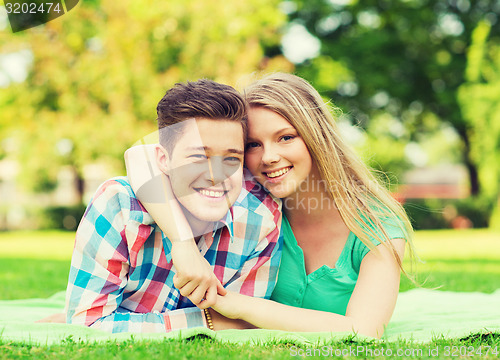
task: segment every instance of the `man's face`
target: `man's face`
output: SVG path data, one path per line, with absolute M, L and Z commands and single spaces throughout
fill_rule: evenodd
M 187 220 L 192 224 L 203 222 L 212 222 L 222 219 L 239 195 L 242 187 L 242 169 L 244 149 L 244 143 L 242 126 L 239 122 L 201 118 L 194 120 L 187 120 L 182 134 L 175 144 L 168 162 L 169 176 L 174 194 L 183 208 Z

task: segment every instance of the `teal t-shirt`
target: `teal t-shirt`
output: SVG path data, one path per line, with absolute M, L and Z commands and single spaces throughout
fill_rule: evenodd
M 324 265 L 307 275 L 305 270 L 304 255 L 302 250 L 298 245 L 289 223 L 283 214 L 282 226 L 283 239 L 283 247 L 281 263 L 277 282 L 271 297 L 272 300 L 292 306 L 335 313 L 345 315 L 347 306 L 357 281 L 361 262 L 370 249 L 351 231 L 334 269 Z M 385 229 L 390 239 L 404 238 L 401 230 L 397 227 L 387 226 Z M 378 241 L 372 238 L 373 245 L 380 245 Z

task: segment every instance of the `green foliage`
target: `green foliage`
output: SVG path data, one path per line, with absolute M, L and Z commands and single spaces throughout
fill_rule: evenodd
M 85 1 L 66 15 L 39 27 L 13 35 L 6 32 L 0 33 L 0 55 L 28 49 L 33 54 L 33 62 L 27 80 L 0 90 L 0 137 L 16 139 L 15 155 L 23 166 L 20 179 L 28 188 L 40 191 L 50 191 L 56 182 L 59 166 L 71 164 L 77 177 L 82 177 L 84 164 L 98 160 L 107 163 L 115 172 L 123 172 L 123 152 L 138 139 L 156 129 L 156 105 L 167 89 L 177 82 L 205 77 L 234 85 L 241 76 L 259 68 L 265 47 L 274 46 L 279 42 L 278 29 L 284 24 L 285 16 L 277 7 L 278 1 L 251 0 L 243 2 L 227 2 L 192 0 L 177 2 L 150 2 L 101 0 L 90 3 Z
M 500 40 L 490 39 L 491 26 L 486 22 L 480 22 L 475 30 L 472 37 L 473 41 L 468 53 L 467 81 L 459 88 L 459 96 L 460 106 L 469 129 L 472 135 L 470 141 L 471 154 L 478 166 L 478 173 L 483 185 L 483 194 L 490 199 L 491 204 L 497 206 L 492 216 L 491 223 L 498 226 L 500 218 L 498 214 L 500 205 L 500 101 Z
M 489 198 L 483 197 L 459 199 L 410 199 L 405 202 L 404 207 L 415 229 L 419 230 L 430 229 L 443 229 L 452 228 L 457 218 L 461 218 L 475 228 L 481 228 L 488 227 L 493 206 Z
M 444 207 L 441 201 L 437 199 L 422 200 L 418 200 L 409 200 L 404 203 L 404 208 L 415 230 L 428 229 L 442 229 L 449 228 L 450 224 L 443 218 L 443 209 Z
M 297 8 L 290 13 L 291 20 L 304 25 L 308 31 L 322 41 L 320 58 L 328 58 L 330 62 L 342 64 L 344 69 L 339 74 L 340 81 L 331 81 L 329 86 L 321 86 L 322 93 L 348 111 L 354 123 L 367 128 L 383 112 L 400 122 L 409 131 L 407 141 L 418 142 L 443 129 L 428 123 L 427 119 L 434 117 L 455 129 L 461 143 L 459 160 L 466 166 L 469 172 L 471 195 L 476 196 L 487 196 L 496 200 L 498 196 L 498 176 L 491 175 L 498 172 L 500 162 L 498 158 L 500 142 L 498 137 L 499 115 L 498 61 L 500 54 L 497 50 L 500 37 L 500 26 L 491 26 L 488 43 L 481 47 L 480 42 L 486 38 L 483 30 L 475 30 L 478 24 L 496 24 L 500 11 L 497 2 L 492 0 L 480 1 L 461 1 L 429 0 L 419 1 L 377 0 L 341 2 L 325 0 L 293 0 Z M 321 63 L 315 59 L 299 65 L 298 71 L 311 81 L 322 84 Z M 387 166 L 400 166 L 397 144 L 393 155 L 383 152 L 381 157 L 388 157 Z M 494 169 L 485 169 L 482 163 L 487 163 Z M 461 87 L 466 79 L 470 84 L 465 88 Z M 464 107 L 465 102 L 471 103 Z
M 77 227 L 81 218 L 85 211 L 86 207 L 82 204 L 71 206 L 53 206 L 47 207 L 42 209 L 41 222 L 39 229 L 42 230 L 46 229 L 63 230 L 74 231 Z

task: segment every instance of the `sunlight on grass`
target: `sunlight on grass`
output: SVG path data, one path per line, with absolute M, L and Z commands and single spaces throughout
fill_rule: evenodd
M 441 230 L 416 232 L 415 243 L 418 255 L 422 261 L 416 263 L 412 273 L 418 273 L 418 280 L 426 288 L 438 288 L 444 291 L 479 291 L 487 293 L 495 292 L 500 286 L 500 233 L 484 229 L 471 229 L 469 230 Z M 35 297 L 39 294 L 46 296 L 65 289 L 74 242 L 74 232 L 54 231 L 8 232 L 0 233 L 0 271 L 0 281 L 7 291 L 0 298 L 14 298 Z M 402 275 L 401 291 L 411 290 L 415 286 Z M 16 288 L 33 290 L 31 292 L 17 291 Z M 408 260 L 405 260 L 405 269 L 410 270 Z
M 410 268 L 408 258 L 404 263 L 406 269 L 417 275 L 417 281 L 425 288 L 438 288 L 443 291 L 476 291 L 491 293 L 500 288 L 500 233 L 485 229 L 469 229 L 467 230 L 447 230 L 417 231 L 415 235 L 415 243 L 417 254 L 421 261 L 417 261 L 414 268 Z M 404 291 L 414 288 L 413 284 L 402 275 L 400 291 Z
M 422 231 L 417 231 L 415 237 L 415 244 L 418 256 L 423 260 L 430 259 L 495 259 L 500 260 L 500 232 L 496 232 L 488 229 L 469 229 L 465 230 L 444 230 Z
M 17 258 L 36 259 L 59 260 L 70 260 L 72 255 L 75 234 L 74 232 L 54 231 L 19 231 L 14 232 L 8 232 L 0 233 L 0 258 Z
M 434 259 L 495 259 L 500 260 L 500 232 L 496 232 L 486 229 L 469 229 L 467 230 L 445 230 L 417 231 L 415 237 L 415 244 L 418 256 L 424 261 Z M 21 232 L 8 232 L 0 233 L 0 258 L 32 258 L 66 260 L 71 259 L 74 242 L 74 232 L 54 231 L 25 231 Z

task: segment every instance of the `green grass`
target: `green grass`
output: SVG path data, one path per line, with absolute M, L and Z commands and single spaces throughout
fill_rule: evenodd
M 57 359 L 61 358 L 78 359 L 157 359 L 284 359 L 296 358 L 298 354 L 308 358 L 338 358 L 337 354 L 346 359 L 383 359 L 388 357 L 381 355 L 391 353 L 393 358 L 416 359 L 447 359 L 459 357 L 464 358 L 498 359 L 500 350 L 500 335 L 488 334 L 453 340 L 436 339 L 426 344 L 404 341 L 383 342 L 365 341 L 353 341 L 348 339 L 340 342 L 326 342 L 314 344 L 310 346 L 300 346 L 284 341 L 271 341 L 264 344 L 245 344 L 239 345 L 223 343 L 204 337 L 200 337 L 184 340 L 144 341 L 129 340 L 118 342 L 97 343 L 81 342 L 74 341 L 70 338 L 57 345 L 47 346 L 36 346 L 27 344 L 0 342 L 0 359 Z M 460 357 L 460 352 L 466 355 Z M 397 356 L 400 351 L 402 356 Z
M 470 229 L 468 230 L 449 230 L 417 231 L 415 238 L 415 243 L 417 254 L 421 261 L 417 261 L 414 270 L 420 283 L 427 288 L 438 288 L 444 291 L 464 291 L 468 292 L 475 291 L 491 293 L 500 288 L 500 265 L 500 233 L 484 229 Z M 415 286 L 403 275 L 401 285 L 401 291 L 405 291 Z M 410 263 L 406 261 L 404 266 L 409 267 Z
M 392 352 L 395 358 L 398 350 L 407 352 L 402 358 L 417 359 L 445 359 L 459 357 L 464 358 L 498 359 L 500 354 L 492 351 L 496 348 L 500 353 L 500 334 L 495 333 L 468 337 L 463 339 L 438 339 L 422 344 L 406 341 L 386 342 L 353 342 L 349 341 L 317 344 L 310 347 L 298 347 L 294 344 L 283 342 L 271 342 L 254 345 L 225 344 L 202 337 L 185 340 L 143 341 L 131 340 L 119 342 L 97 343 L 79 342 L 68 338 L 60 345 L 38 346 L 0 340 L 0 359 L 45 359 L 60 358 L 83 359 L 136 359 L 141 358 L 226 359 L 289 359 L 301 354 L 308 358 L 318 358 L 344 352 L 346 359 L 375 358 L 385 358 L 382 353 Z M 442 290 L 493 292 L 500 287 L 500 234 L 484 230 L 466 230 L 462 231 L 443 230 L 439 231 L 421 231 L 416 234 L 415 244 L 424 263 L 417 264 L 416 271 L 420 280 L 427 279 L 424 287 L 438 287 Z M 14 232 L 0 233 L 0 282 L 1 286 L 0 299 L 46 297 L 65 289 L 75 233 L 50 231 L 46 232 Z M 413 285 L 403 277 L 401 292 L 410 289 Z M 483 355 L 477 353 L 480 348 Z
M 74 241 L 74 233 L 58 231 L 44 231 L 42 232 L 10 232 L 0 233 L 0 283 L 2 287 L 0 294 L 0 299 L 46 298 L 58 291 L 65 290 L 69 272 L 70 262 Z

